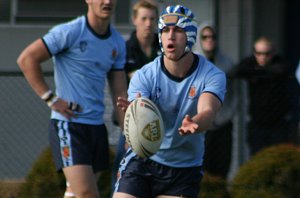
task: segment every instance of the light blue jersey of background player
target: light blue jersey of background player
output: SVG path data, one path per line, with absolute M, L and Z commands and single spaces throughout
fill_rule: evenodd
M 115 29 L 111 24 L 108 33 L 102 36 L 94 32 L 87 22 L 86 16 L 81 16 L 74 21 L 56 26 L 49 31 L 43 38 L 43 40 L 53 58 L 55 69 L 56 95 L 63 99 L 77 103 L 82 107 L 83 111 L 79 113 L 77 118 L 72 118 L 69 120 L 61 114 L 53 110 L 50 118 L 61 120 L 89 124 L 103 124 L 104 102 L 104 95 L 106 75 L 109 70 L 123 70 L 126 52 L 125 43 L 121 35 Z

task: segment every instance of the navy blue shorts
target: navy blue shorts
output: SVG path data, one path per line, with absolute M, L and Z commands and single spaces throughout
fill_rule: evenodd
M 120 165 L 118 177 L 115 187 L 115 192 L 123 192 L 137 197 L 150 198 L 155 197 L 159 195 L 178 196 L 193 198 L 197 198 L 200 191 L 200 184 L 203 174 L 202 167 L 176 168 L 166 166 L 153 161 L 149 159 L 143 159 L 137 156 L 129 149 L 125 156 Z
M 50 122 L 49 131 L 49 139 L 54 159 L 55 164 L 58 171 L 60 171 L 65 167 L 76 165 L 91 165 L 95 173 L 102 170 L 109 168 L 109 149 L 108 136 L 106 128 L 104 124 L 100 125 L 90 125 L 56 120 L 52 119 Z

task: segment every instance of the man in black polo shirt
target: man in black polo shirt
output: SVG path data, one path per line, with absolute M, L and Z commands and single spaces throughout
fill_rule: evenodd
M 131 77 L 136 70 L 141 68 L 144 65 L 153 60 L 161 53 L 158 40 L 158 36 L 156 32 L 157 21 L 158 15 L 158 9 L 155 4 L 150 1 L 139 1 L 135 4 L 133 8 L 133 12 L 132 21 L 136 28 L 136 30 L 132 32 L 130 38 L 126 43 L 127 53 L 127 61 L 125 66 L 125 70 L 127 75 L 129 81 Z

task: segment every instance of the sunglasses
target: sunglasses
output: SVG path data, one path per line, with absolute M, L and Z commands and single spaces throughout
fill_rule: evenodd
M 201 39 L 204 40 L 211 39 L 215 40 L 216 38 L 216 36 L 214 35 L 201 35 Z
M 268 56 L 269 56 L 273 53 L 270 51 L 263 52 L 255 51 L 254 53 L 259 56 L 263 56 L 261 55 Z

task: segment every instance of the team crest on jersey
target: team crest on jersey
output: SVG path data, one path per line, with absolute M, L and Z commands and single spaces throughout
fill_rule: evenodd
M 117 57 L 117 51 L 118 50 L 114 49 L 112 51 L 112 57 L 113 59 Z
M 189 92 L 189 97 L 194 97 L 196 94 L 196 87 L 195 86 L 191 86 Z
M 154 100 L 152 101 L 157 102 L 161 95 L 161 88 L 160 87 L 156 87 L 156 91 L 154 96 Z
M 70 147 L 68 146 L 64 146 L 62 149 L 62 154 L 64 158 L 68 158 L 70 155 Z
M 80 49 L 81 53 L 82 52 L 86 51 L 87 47 L 87 42 L 85 41 L 81 41 L 79 45 Z

